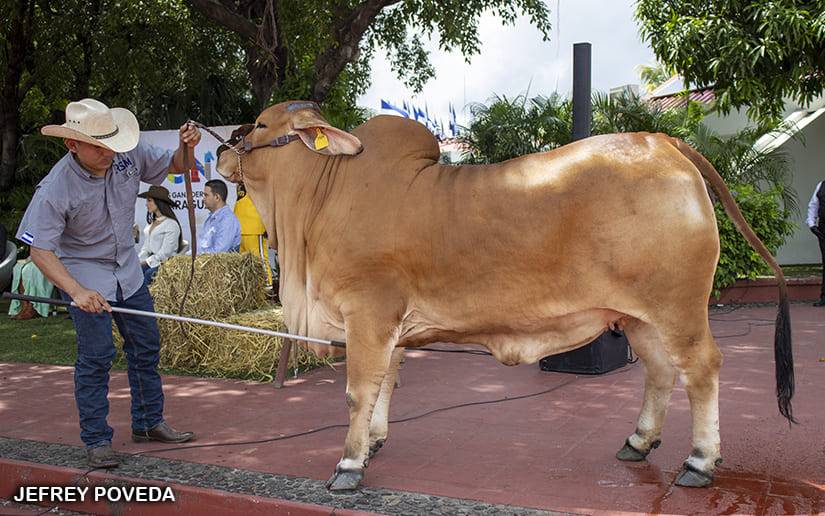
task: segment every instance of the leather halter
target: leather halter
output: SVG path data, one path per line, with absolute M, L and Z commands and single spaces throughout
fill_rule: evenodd
M 240 181 L 243 182 L 242 156 L 250 153 L 254 150 L 262 148 L 275 148 L 285 146 L 292 142 L 300 139 L 299 135 L 293 133 L 279 136 L 267 143 L 253 145 L 251 141 L 246 140 L 246 137 L 254 128 L 241 135 L 240 139 L 235 138 L 225 139 L 209 128 L 202 124 L 189 119 L 188 123 L 206 131 L 219 141 L 222 145 L 233 151 L 237 158 L 238 164 L 238 173 Z M 223 151 L 219 148 L 218 155 Z

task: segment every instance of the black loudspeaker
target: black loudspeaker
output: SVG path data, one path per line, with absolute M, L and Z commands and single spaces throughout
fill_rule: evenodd
M 629 360 L 629 348 L 627 340 L 624 334 L 607 331 L 591 343 L 571 351 L 542 358 L 539 363 L 541 371 L 549 371 L 580 374 L 602 374 L 621 367 L 627 364 Z

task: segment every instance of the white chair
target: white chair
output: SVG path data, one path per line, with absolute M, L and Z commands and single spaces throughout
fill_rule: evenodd
M 12 280 L 14 267 L 17 261 L 17 246 L 11 241 L 6 241 L 5 244 L 7 257 L 0 263 L 0 291 L 5 291 L 10 285 Z

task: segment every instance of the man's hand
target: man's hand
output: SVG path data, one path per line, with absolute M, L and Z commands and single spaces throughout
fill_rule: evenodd
M 188 146 L 189 148 L 193 148 L 201 141 L 201 133 L 198 128 L 189 124 L 183 124 L 179 130 L 179 137 L 180 147 Z
M 101 294 L 96 291 L 82 288 L 80 290 L 69 295 L 77 306 L 77 307 L 86 312 L 93 313 L 100 313 L 104 310 L 108 312 L 112 311 L 111 307 Z
M 812 233 L 816 236 L 821 239 L 825 238 L 825 236 L 818 226 L 811 226 L 810 229 Z

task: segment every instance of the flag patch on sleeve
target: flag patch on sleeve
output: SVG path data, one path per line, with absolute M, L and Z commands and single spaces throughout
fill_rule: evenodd
M 34 237 L 30 232 L 26 231 L 21 235 L 20 239 L 25 243 L 29 245 L 33 244 Z

